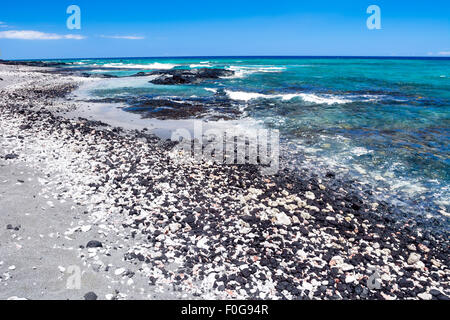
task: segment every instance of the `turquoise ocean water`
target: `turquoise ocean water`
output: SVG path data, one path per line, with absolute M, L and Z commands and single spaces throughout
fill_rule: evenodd
M 63 60 L 72 68 L 91 73 L 108 74 L 124 78 L 102 80 L 101 85 L 91 87 L 89 94 L 97 99 L 114 98 L 130 102 L 125 111 L 134 111 L 133 102 L 154 99 L 192 100 L 205 102 L 226 101 L 226 107 L 214 108 L 203 118 L 212 120 L 220 117 L 221 113 L 228 115 L 224 119 L 254 119 L 267 127 L 279 129 L 285 147 L 291 157 L 301 165 L 308 165 L 322 171 L 331 170 L 343 171 L 370 186 L 400 206 L 404 206 L 422 215 L 435 215 L 446 216 L 450 211 L 450 147 L 450 59 L 296 58 L 251 58 L 245 57 L 223 58 L 206 57 L 202 58 L 89 59 Z M 235 76 L 188 85 L 165 86 L 151 84 L 146 77 L 128 77 L 138 72 L 178 68 L 202 68 L 227 68 L 236 72 Z

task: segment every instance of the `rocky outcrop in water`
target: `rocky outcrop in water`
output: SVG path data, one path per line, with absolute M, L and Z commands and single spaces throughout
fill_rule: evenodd
M 203 68 L 199 69 L 187 70 L 182 69 L 172 70 L 156 71 L 147 74 L 150 75 L 159 75 L 159 77 L 149 82 L 154 83 L 152 84 L 166 85 L 189 84 L 201 82 L 201 81 L 211 79 L 218 79 L 221 77 L 225 77 L 234 75 L 234 72 L 230 70 L 220 69 Z
M 16 61 L 0 60 L 0 64 L 9 65 L 23 66 L 40 67 L 58 67 L 67 65 L 66 63 L 60 62 L 55 62 L 35 61 Z
M 210 120 L 217 120 L 221 119 L 228 120 L 234 119 L 242 113 L 230 104 L 229 100 L 216 99 L 208 101 L 196 100 L 176 101 L 165 99 L 147 99 L 143 101 L 131 102 L 131 106 L 124 109 L 129 112 L 140 114 L 144 118 L 154 118 L 163 120 L 168 119 L 187 119 L 206 118 Z

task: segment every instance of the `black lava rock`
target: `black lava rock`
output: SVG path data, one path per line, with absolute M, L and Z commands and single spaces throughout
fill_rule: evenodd
M 61 62 L 36 61 L 16 61 L 0 60 L 0 64 L 17 66 L 20 65 L 24 66 L 41 67 L 58 67 L 63 66 L 68 64 Z
M 21 130 L 27 130 L 32 128 L 31 125 L 27 124 L 26 125 L 22 125 L 18 128 Z
M 8 154 L 4 156 L 5 160 L 9 160 L 16 159 L 19 157 L 17 154 L 11 153 L 13 154 Z
M 96 240 L 92 240 L 88 242 L 86 246 L 88 248 L 98 248 L 103 247 L 102 243 Z
M 97 300 L 98 298 L 98 296 L 93 292 L 89 292 L 85 294 L 84 297 L 85 300 Z
M 402 287 L 406 288 L 410 288 L 414 287 L 414 283 L 410 280 L 408 280 L 404 278 L 402 278 L 398 283 L 399 286 Z
M 149 73 L 149 75 L 161 75 L 155 79 L 150 81 L 151 83 L 161 85 L 167 85 L 188 84 L 200 82 L 201 80 L 212 79 L 217 79 L 221 77 L 234 75 L 234 71 L 222 69 L 204 68 L 199 69 L 187 70 L 181 69 L 173 70 L 157 71 Z
M 431 295 L 436 297 L 441 295 L 442 294 L 439 290 L 433 289 L 431 289 L 430 292 Z

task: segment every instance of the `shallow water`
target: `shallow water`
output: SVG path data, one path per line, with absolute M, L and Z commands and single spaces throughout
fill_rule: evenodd
M 212 120 L 226 114 L 225 120 L 249 119 L 259 121 L 267 127 L 280 129 L 283 144 L 299 165 L 308 165 L 319 170 L 343 170 L 378 189 L 393 201 L 399 200 L 412 211 L 442 215 L 448 214 L 450 201 L 450 159 L 449 155 L 450 127 L 450 59 L 372 59 L 298 58 L 242 58 L 123 59 L 81 60 L 64 61 L 72 64 L 70 68 L 86 68 L 88 72 L 114 75 L 122 78 L 94 81 L 80 92 L 91 99 L 114 99 L 126 105 L 125 111 L 135 112 L 145 112 L 145 117 L 151 117 L 156 110 L 135 107 L 149 99 L 167 99 L 206 103 L 209 108 L 202 118 Z M 197 68 L 201 67 L 225 68 L 235 71 L 235 76 L 216 80 L 205 81 L 200 84 L 169 86 L 149 84 L 150 77 L 128 77 L 138 72 L 178 68 Z

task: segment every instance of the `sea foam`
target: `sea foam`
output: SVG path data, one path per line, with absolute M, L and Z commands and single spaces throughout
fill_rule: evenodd
M 277 73 L 285 71 L 287 69 L 284 67 L 280 67 L 260 66 L 229 66 L 227 69 L 235 72 L 234 78 L 241 78 L 251 74 L 260 73 Z
M 298 98 L 306 102 L 317 104 L 330 104 L 328 105 L 337 104 L 343 104 L 352 102 L 351 100 L 338 96 L 329 95 L 325 95 L 321 96 L 316 94 L 296 93 L 292 94 L 271 94 L 273 95 L 250 92 L 236 91 L 224 90 L 230 99 L 235 100 L 248 102 L 248 101 L 256 99 L 281 99 L 287 101 Z
M 174 68 L 178 65 L 172 64 L 155 63 L 149 64 L 134 64 L 114 63 L 109 63 L 111 64 L 99 65 L 98 66 L 106 68 L 118 68 L 135 69 L 154 70 L 152 69 L 165 70 L 169 70 Z

